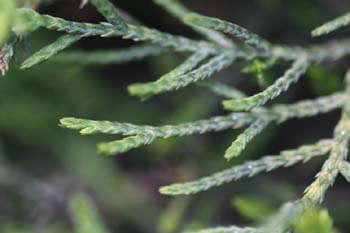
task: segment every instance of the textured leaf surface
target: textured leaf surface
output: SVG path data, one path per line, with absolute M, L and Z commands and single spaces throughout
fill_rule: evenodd
M 25 69 L 30 68 L 45 61 L 49 59 L 60 52 L 68 47 L 77 41 L 81 39 L 81 36 L 79 35 L 68 34 L 60 37 L 56 41 L 49 45 L 41 49 L 22 63 L 21 68 L 21 69 Z
M 7 40 L 10 35 L 11 29 L 15 20 L 15 9 L 16 1 L 14 0 L 0 0 L 0 20 L 1 24 L 0 31 L 0 48 L 5 44 Z
M 227 100 L 223 102 L 224 108 L 228 110 L 235 111 L 248 111 L 254 108 L 265 104 L 270 100 L 275 98 L 283 92 L 288 90 L 289 86 L 293 83 L 297 82 L 302 74 L 305 73 L 309 65 L 308 57 L 302 57 L 295 62 L 290 69 L 286 71 L 284 75 L 278 79 L 275 83 L 263 91 L 250 97 L 242 99 L 236 100 Z
M 184 62 L 179 66 L 170 72 L 164 75 L 157 81 L 143 84 L 133 84 L 128 87 L 128 90 L 131 95 L 137 96 L 142 98 L 146 98 L 155 95 L 168 91 L 180 88 L 184 85 L 184 81 L 181 77 L 187 73 L 192 71 L 193 69 L 197 67 L 199 63 L 205 59 L 209 55 L 204 52 L 200 52 L 192 55 Z
M 132 136 L 124 138 L 125 139 L 105 143 L 101 143 L 98 145 L 98 149 L 100 153 L 107 155 L 113 155 L 121 153 L 124 153 L 132 149 L 137 148 L 141 146 L 151 144 L 154 140 L 155 138 L 149 136 L 143 135 L 135 135 L 137 136 Z
M 98 24 L 73 22 L 48 15 L 42 15 L 33 10 L 20 8 L 22 9 L 17 9 L 18 18 L 19 16 L 24 27 L 28 31 L 34 31 L 41 27 L 44 27 L 51 30 L 62 31 L 69 33 L 73 33 L 80 34 L 84 37 L 92 36 L 109 37 L 122 37 L 126 39 L 132 39 L 136 41 L 148 41 L 152 43 L 156 43 L 165 47 L 170 47 L 177 51 L 196 51 L 200 48 L 214 51 L 216 47 L 205 42 L 199 42 L 180 36 L 176 36 L 153 29 L 151 29 L 141 26 L 128 25 L 126 32 L 117 28 L 112 23 L 102 23 Z
M 119 16 L 117 10 L 112 3 L 108 0 L 89 0 L 97 9 L 108 21 L 109 22 L 113 24 L 116 28 L 124 33 L 126 33 L 127 29 L 127 25 Z
M 254 122 L 242 133 L 238 136 L 236 140 L 234 140 L 230 147 L 226 150 L 224 157 L 228 160 L 229 160 L 239 155 L 245 148 L 249 142 L 263 130 L 267 127 L 270 121 L 270 119 L 259 119 Z
M 208 17 L 202 16 L 198 14 L 193 13 L 187 15 L 185 20 L 190 24 L 191 24 L 211 29 L 224 32 L 225 33 L 231 34 L 242 40 L 249 45 L 253 46 L 257 48 L 265 51 L 270 49 L 270 44 L 266 41 L 262 39 L 257 35 L 238 25 L 228 22 L 215 18 Z
M 302 146 L 294 150 L 287 150 L 280 153 L 280 155 L 262 157 L 262 159 L 255 161 L 246 162 L 241 165 L 236 166 L 203 178 L 199 180 L 185 183 L 178 183 L 160 188 L 160 193 L 168 195 L 186 195 L 193 194 L 210 189 L 211 188 L 217 186 L 245 177 L 250 177 L 264 171 L 270 171 L 278 168 L 291 166 L 299 162 L 306 161 L 316 156 L 324 155 L 330 150 L 332 145 L 333 145 L 331 140 L 324 140 L 312 145 Z
M 350 23 L 350 12 L 348 13 L 347 13 L 319 27 L 312 31 L 312 36 L 319 36 L 327 34 L 336 30 L 341 27 L 346 26 L 348 26 Z
M 190 12 L 187 8 L 178 1 L 176 0 L 154 0 L 154 2 L 158 4 L 164 8 L 176 17 L 185 22 L 185 18 Z M 194 30 L 208 38 L 208 40 L 210 40 L 224 47 L 231 47 L 234 45 L 232 41 L 219 32 L 212 30 L 196 26 L 189 24 Z
M 339 169 L 341 173 L 348 182 L 350 182 L 350 163 L 345 161 L 343 161 L 339 163 Z
M 53 58 L 52 61 L 67 64 L 76 64 L 86 66 L 99 66 L 115 64 L 120 64 L 138 60 L 148 57 L 158 55 L 167 52 L 168 50 L 164 48 L 154 45 L 137 45 L 132 47 L 113 50 L 110 49 L 106 50 L 88 51 L 90 52 L 82 51 L 70 51 L 64 52 Z
M 339 173 L 339 166 L 347 157 L 349 150 L 350 128 L 350 69 L 345 77 L 346 83 L 346 88 L 344 108 L 343 109 L 341 118 L 336 127 L 334 131 L 334 145 L 332 149 L 331 154 L 328 159 L 324 163 L 320 172 L 316 176 L 316 180 L 305 190 L 305 194 L 303 200 L 308 204 L 312 205 L 320 203 L 323 201 L 326 191 L 332 186 L 336 178 Z
M 181 136 L 195 134 L 200 134 L 213 131 L 219 131 L 231 128 L 239 128 L 249 124 L 261 117 L 265 118 L 270 116 L 272 121 L 282 122 L 294 118 L 299 118 L 310 117 L 331 111 L 342 106 L 344 102 L 344 95 L 340 93 L 338 93 L 313 100 L 306 100 L 298 102 L 294 104 L 280 105 L 273 106 L 270 110 L 266 109 L 249 113 L 233 113 L 226 116 L 218 116 L 207 119 L 175 125 L 156 126 L 144 125 L 135 125 L 130 123 L 126 123 L 105 121 L 98 121 L 75 118 L 64 118 L 60 120 L 61 126 L 62 127 L 74 130 L 79 130 L 81 134 L 86 135 L 102 133 L 107 134 L 138 135 L 138 134 L 166 138 L 174 136 Z

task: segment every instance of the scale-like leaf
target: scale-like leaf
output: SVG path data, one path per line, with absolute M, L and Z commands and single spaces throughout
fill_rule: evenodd
M 323 165 L 321 170 L 316 176 L 316 180 L 305 190 L 305 194 L 303 198 L 304 202 L 310 205 L 318 204 L 322 202 L 325 196 L 326 191 L 332 186 L 336 178 L 339 173 L 339 166 L 347 157 L 349 150 L 350 128 L 350 69 L 347 73 L 345 78 L 346 82 L 346 86 L 345 101 L 343 109 L 341 118 L 336 127 L 334 131 L 334 145 L 330 155 Z
M 257 35 L 238 25 L 215 18 L 208 17 L 200 15 L 195 13 L 191 13 L 186 16 L 185 21 L 191 24 L 211 29 L 224 32 L 225 33 L 231 34 L 242 40 L 249 45 L 265 51 L 270 50 L 271 45 L 266 41 L 262 39 Z
M 270 100 L 275 98 L 281 94 L 282 92 L 287 91 L 290 85 L 298 81 L 302 74 L 304 74 L 309 66 L 308 58 L 305 56 L 295 61 L 291 68 L 285 72 L 285 74 L 281 77 L 273 84 L 263 91 L 259 93 L 249 97 L 241 99 L 235 100 L 227 100 L 223 102 L 224 108 L 228 110 L 235 111 L 248 111 L 254 108 L 265 104 Z
M 350 23 L 350 12 L 349 12 L 335 19 L 317 28 L 312 31 L 312 36 L 319 36 L 331 33 L 339 28 L 344 26 L 348 26 Z
M 22 63 L 21 68 L 21 69 L 25 69 L 30 68 L 45 61 L 49 59 L 60 52 L 68 47 L 77 41 L 81 39 L 81 35 L 68 34 L 63 36 L 62 36 L 56 40 L 56 41 L 45 47 L 41 49 Z
M 168 91 L 172 90 L 177 89 L 183 86 L 183 79 L 180 78 L 187 74 L 186 73 L 190 72 L 197 67 L 199 63 L 203 61 L 208 55 L 206 52 L 199 52 L 192 55 L 184 62 L 179 66 L 170 72 L 164 75 L 159 79 L 157 81 L 148 83 L 140 84 L 133 84 L 128 87 L 128 90 L 131 95 L 137 96 L 142 98 L 146 98 L 155 95 Z
M 263 130 L 267 127 L 270 121 L 270 119 L 259 119 L 254 122 L 242 133 L 238 136 L 236 140 L 234 140 L 230 147 L 226 150 L 224 157 L 228 160 L 230 160 L 235 157 L 239 155 L 245 148 L 249 142 Z
M 86 66 L 99 66 L 115 64 L 121 64 L 142 59 L 148 57 L 155 56 L 169 51 L 162 47 L 154 45 L 147 45 L 140 45 L 132 46 L 128 48 L 116 49 L 98 50 L 86 52 L 87 51 L 71 51 L 63 52 L 50 60 L 61 63 L 66 64 L 76 64 Z
M 206 177 L 200 179 L 196 181 L 174 184 L 160 188 L 160 193 L 168 195 L 186 195 L 193 194 L 210 189 L 210 188 L 224 184 L 245 177 L 250 177 L 264 171 L 270 171 L 282 167 L 287 167 L 303 161 L 307 161 L 314 157 L 324 155 L 330 150 L 333 143 L 331 140 L 323 140 L 313 145 L 302 146 L 294 150 L 289 150 L 283 151 L 278 155 L 264 157 L 260 160 L 247 162 L 244 163 Z

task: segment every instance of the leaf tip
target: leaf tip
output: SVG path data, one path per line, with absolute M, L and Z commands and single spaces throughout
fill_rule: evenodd
M 190 13 L 185 16 L 184 21 L 187 23 L 198 25 L 203 25 L 204 21 L 205 21 L 205 17 L 202 16 L 196 13 Z
M 164 195 L 173 196 L 181 194 L 180 192 L 179 194 L 179 190 L 178 190 L 175 185 L 167 185 L 169 186 L 164 186 L 159 188 L 159 192 Z
M 116 154 L 117 153 L 115 149 L 115 147 L 111 146 L 111 143 L 102 142 L 97 145 L 97 149 L 98 153 L 103 154 L 101 155 L 111 156 Z
M 143 99 L 141 100 L 145 100 L 147 99 L 151 96 L 149 91 L 147 87 L 146 89 L 144 84 L 134 83 L 136 84 L 132 84 L 127 87 L 128 93 L 132 96 L 133 96 Z
M 71 128 L 75 126 L 76 126 L 77 122 L 77 119 L 72 117 L 64 117 L 66 118 L 61 118 L 59 121 L 59 126 L 63 128 Z

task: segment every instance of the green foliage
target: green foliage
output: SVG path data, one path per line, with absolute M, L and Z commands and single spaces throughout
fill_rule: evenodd
M 349 183 L 350 181 L 350 164 L 348 162 L 344 161 L 343 161 L 339 163 L 339 168 L 340 172 Z
M 242 70 L 243 73 L 252 74 L 256 75 L 258 83 L 261 88 L 265 88 L 272 84 L 272 76 L 270 70 L 275 64 L 277 60 L 272 59 L 265 61 L 261 61 L 258 59 L 254 59 L 252 63 L 247 66 L 245 66 Z
M 325 34 L 329 34 L 329 33 L 334 31 L 341 27 L 346 26 L 348 26 L 350 23 L 350 12 L 339 17 L 334 20 L 323 25 L 317 28 L 312 31 L 312 36 L 320 36 Z
M 30 68 L 45 61 L 49 59 L 74 43 L 81 39 L 81 35 L 64 35 L 59 38 L 53 43 L 43 48 L 25 61 L 21 64 L 21 68 L 23 69 Z
M 278 104 L 267 107 L 262 105 L 284 93 L 305 74 L 309 68 L 327 61 L 336 61 L 350 54 L 350 39 L 345 39 L 307 47 L 295 47 L 275 45 L 244 28 L 233 23 L 191 12 L 179 2 L 174 0 L 155 0 L 155 2 L 203 36 L 205 40 L 196 40 L 163 32 L 143 26 L 128 23 L 121 18 L 118 9 L 109 0 L 89 0 L 108 22 L 94 23 L 75 22 L 43 14 L 28 8 L 15 8 L 13 1 L 0 1 L 0 10 L 4 26 L 0 34 L 1 55 L 0 68 L 3 73 L 7 70 L 9 62 L 22 36 L 43 28 L 64 33 L 64 35 L 35 53 L 22 63 L 21 69 L 29 68 L 48 60 L 69 64 L 73 62 L 83 65 L 104 65 L 121 63 L 167 52 L 185 52 L 190 54 L 184 62 L 154 82 L 132 84 L 127 88 L 130 94 L 145 99 L 152 96 L 182 88 L 192 84 L 207 88 L 214 93 L 229 99 L 223 102 L 224 108 L 231 111 L 243 111 L 175 125 L 153 126 L 127 123 L 70 118 L 61 118 L 60 125 L 65 128 L 80 131 L 82 135 L 100 134 L 121 135 L 125 138 L 99 144 L 98 148 L 101 153 L 108 155 L 123 153 L 135 148 L 153 143 L 157 139 L 205 133 L 247 127 L 226 151 L 225 156 L 228 160 L 241 154 L 248 144 L 269 125 L 280 124 L 292 119 L 310 117 L 342 108 L 342 115 L 335 129 L 333 138 L 322 140 L 310 145 L 302 145 L 295 149 L 281 151 L 279 154 L 265 156 L 253 161 L 248 161 L 192 182 L 177 183 L 160 188 L 160 193 L 168 195 L 183 195 L 194 194 L 245 177 L 249 177 L 283 167 L 288 167 L 322 155 L 329 154 L 314 182 L 307 188 L 303 197 L 296 201 L 283 205 L 279 212 L 263 226 L 255 228 L 223 227 L 197 231 L 203 233 L 229 233 L 286 232 L 303 212 L 322 202 L 328 190 L 333 184 L 340 173 L 349 181 L 349 164 L 347 160 L 350 135 L 350 70 L 346 75 L 346 90 L 310 100 L 303 100 L 293 104 Z M 263 73 L 279 62 L 287 62 L 293 65 L 278 79 L 259 93 L 248 96 L 231 86 L 207 80 L 215 73 L 238 61 L 253 64 L 246 72 L 257 74 L 264 81 Z M 64 52 L 53 59 L 53 57 L 85 37 L 91 36 L 106 37 L 117 37 L 138 42 L 146 42 L 146 44 L 119 50 L 115 53 L 111 51 L 73 52 Z M 79 197 L 71 203 L 76 222 L 76 232 L 108 232 L 105 228 L 86 199 Z M 296 231 L 302 232 L 316 221 L 326 233 L 332 227 L 328 215 L 323 212 L 319 214 L 305 212 L 305 221 L 296 226 Z M 326 34 L 342 26 L 349 25 L 350 18 L 347 14 L 313 31 L 314 36 Z M 238 205 L 257 220 L 260 216 L 253 216 L 249 209 L 251 205 L 241 200 Z M 227 33 L 244 42 L 241 46 L 231 41 L 221 33 Z M 179 215 L 168 217 L 177 223 Z M 255 62 L 261 60 L 266 63 Z
M 321 170 L 317 175 L 317 179 L 306 189 L 303 199 L 307 204 L 317 204 L 322 202 L 324 198 L 326 192 L 333 184 L 339 172 L 339 166 L 343 161 L 347 159 L 348 152 L 349 148 L 350 130 L 350 69 L 345 77 L 346 81 L 345 101 L 343 109 L 341 118 L 336 127 L 334 131 L 334 141 L 335 143 L 330 153 L 329 158 L 325 162 Z
M 136 136 L 131 136 L 124 138 L 124 139 L 111 142 L 104 143 L 100 143 L 98 146 L 99 151 L 103 154 L 109 155 L 113 155 L 121 153 L 124 153 L 132 149 L 137 148 L 144 145 L 147 145 L 153 142 L 155 138 L 151 136 L 143 135 L 134 135 Z
M 329 213 L 325 210 L 321 210 L 317 208 L 314 207 L 309 209 L 302 214 L 297 221 L 295 227 L 295 232 L 298 233 L 334 233 L 335 231 L 333 227 L 333 222 L 329 215 Z
M 73 215 L 74 223 L 74 232 L 77 233 L 109 233 L 109 232 L 102 222 L 91 202 L 86 196 L 82 195 L 76 195 L 71 199 L 70 206 L 71 211 Z
M 252 220 L 256 222 L 261 222 L 265 221 L 274 214 L 275 210 L 272 204 L 268 202 L 269 201 L 259 197 L 237 197 L 232 200 L 232 203 L 236 210 L 243 216 L 248 219 Z
M 169 195 L 184 195 L 193 194 L 210 189 L 210 188 L 224 184 L 245 177 L 251 177 L 264 171 L 271 171 L 280 167 L 288 167 L 300 162 L 307 161 L 314 157 L 324 155 L 329 151 L 333 144 L 331 140 L 324 140 L 312 145 L 302 146 L 302 147 L 292 150 L 283 151 L 278 155 L 267 156 L 255 161 L 250 161 L 244 163 L 206 177 L 200 179 L 196 181 L 174 184 L 160 188 L 160 192 Z
M 127 25 L 119 16 L 115 7 L 110 1 L 106 0 L 90 0 L 90 1 L 97 9 L 107 20 L 109 22 L 115 26 L 117 30 L 119 30 L 124 33 L 126 33 L 127 29 Z
M 291 84 L 297 82 L 301 76 L 308 68 L 309 64 L 307 56 L 303 56 L 294 63 L 290 69 L 286 71 L 284 75 L 277 80 L 277 81 L 262 92 L 249 97 L 237 100 L 227 100 L 223 102 L 224 108 L 228 110 L 235 111 L 248 111 L 258 106 L 263 105 L 270 100 L 275 98 L 283 92 L 287 90 Z
M 313 89 L 315 94 L 320 94 L 324 95 L 333 93 L 333 92 L 341 90 L 343 86 L 342 79 L 342 77 L 338 74 L 334 72 L 329 71 L 325 68 L 320 65 L 316 65 L 309 68 L 308 75 L 311 88 Z
M 189 198 L 185 198 L 187 199 L 177 199 L 172 202 L 170 202 L 170 205 L 166 207 L 166 208 L 160 219 L 158 226 L 158 232 L 161 233 L 173 233 L 178 232 L 178 228 L 179 224 L 184 216 L 184 215 L 189 204 Z
M 168 51 L 167 49 L 158 46 L 145 44 L 146 45 L 140 45 L 132 46 L 128 48 L 124 48 L 115 50 L 99 50 L 90 52 L 82 51 L 71 51 L 63 52 L 58 55 L 50 60 L 56 62 L 64 64 L 77 64 L 83 66 L 100 66 L 116 64 L 120 64 L 132 61 L 139 60 L 151 56 L 158 55 Z
M 144 98 L 164 92 L 168 91 L 175 90 L 182 87 L 187 85 L 192 82 L 196 82 L 197 77 L 204 78 L 205 73 L 209 73 L 205 76 L 209 76 L 216 70 L 208 70 L 213 68 L 213 64 L 211 63 L 216 62 L 218 67 L 220 62 L 227 61 L 228 59 L 227 57 L 219 58 L 219 56 L 214 62 L 214 60 L 206 67 L 201 67 L 187 75 L 187 73 L 197 67 L 199 63 L 203 61 L 208 55 L 207 53 L 203 52 L 198 52 L 189 57 L 186 61 L 176 68 L 169 73 L 163 76 L 158 80 L 154 82 L 143 84 L 134 84 L 129 86 L 128 90 L 131 95 L 138 96 Z
M 188 9 L 179 2 L 176 0 L 155 0 L 153 1 L 161 6 L 170 13 L 182 21 L 186 23 L 185 17 L 190 13 L 191 13 Z M 207 39 L 217 43 L 225 47 L 231 47 L 233 46 L 233 42 L 217 31 L 204 28 L 195 26 L 191 24 L 187 24 L 190 26 L 196 31 L 206 37 Z
M 270 50 L 270 44 L 266 41 L 260 38 L 255 34 L 240 26 L 235 24 L 224 21 L 219 19 L 202 16 L 198 14 L 193 13 L 187 15 L 185 20 L 190 24 L 211 29 L 218 31 L 221 31 L 235 36 L 238 38 L 243 40 L 247 44 L 262 50 Z
M 259 119 L 254 122 L 241 134 L 237 137 L 237 138 L 226 151 L 224 157 L 228 160 L 229 160 L 241 154 L 241 153 L 245 148 L 248 143 L 265 128 L 267 127 L 269 122 L 270 122 L 270 119 Z
M 0 35 L 0 47 L 2 47 L 10 35 L 10 32 L 15 20 L 15 11 L 16 1 L 14 0 L 9 1 L 7 0 L 0 0 L 0 20 L 1 24 Z
M 109 143 L 104 143 L 99 146 L 100 151 L 106 154 L 125 152 L 134 148 L 152 143 L 156 138 L 165 138 L 197 134 L 201 134 L 214 131 L 219 131 L 231 128 L 240 128 L 261 120 L 266 121 L 273 121 L 279 123 L 295 118 L 311 117 L 321 113 L 325 113 L 340 107 L 343 103 L 344 97 L 340 94 L 336 94 L 314 100 L 307 100 L 289 105 L 276 105 L 268 110 L 263 109 L 249 113 L 233 113 L 227 116 L 218 116 L 207 119 L 190 122 L 177 125 L 153 126 L 146 125 L 142 126 L 126 123 L 103 121 L 97 121 L 73 118 L 63 118 L 60 122 L 62 127 L 74 130 L 79 130 L 81 134 L 85 135 L 98 134 L 120 134 L 126 136 L 132 136 L 127 138 Z M 245 140 L 246 133 L 242 135 L 240 140 Z

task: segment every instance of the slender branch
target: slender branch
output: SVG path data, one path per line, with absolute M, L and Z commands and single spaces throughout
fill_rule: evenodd
M 307 161 L 316 156 L 320 156 L 326 154 L 331 148 L 333 144 L 332 140 L 323 140 L 313 145 L 302 146 L 296 149 L 283 151 L 278 155 L 267 156 L 255 161 L 249 161 L 244 163 L 211 175 L 192 182 L 180 183 L 174 184 L 160 188 L 160 193 L 168 195 L 186 195 L 193 194 L 204 191 L 216 186 L 246 177 L 251 177 L 261 172 L 274 170 L 280 167 L 288 167 L 302 161 Z
M 346 26 L 350 24 L 350 12 L 347 13 L 335 19 L 317 28 L 312 31 L 312 36 L 319 36 L 327 34 L 336 30 L 341 27 Z
M 270 100 L 275 98 L 288 89 L 291 84 L 298 81 L 302 74 L 304 74 L 309 66 L 309 61 L 306 55 L 295 61 L 290 69 L 286 71 L 284 75 L 280 78 L 272 85 L 263 91 L 259 93 L 249 97 L 241 99 L 235 100 L 227 100 L 223 102 L 224 108 L 228 110 L 235 111 L 242 111 L 240 110 L 248 111 L 256 107 L 263 105 Z
M 266 51 L 270 50 L 271 46 L 266 40 L 262 39 L 257 35 L 238 25 L 215 18 L 208 17 L 200 15 L 195 13 L 191 13 L 186 16 L 185 20 L 187 23 L 207 28 L 222 32 L 231 34 L 242 40 L 247 44 L 262 50 Z
M 227 160 L 231 160 L 233 158 L 238 156 L 246 147 L 249 142 L 266 128 L 271 121 L 271 119 L 267 119 L 261 118 L 262 119 L 258 119 L 254 122 L 242 133 L 238 136 L 236 140 L 233 141 L 231 145 L 226 151 L 224 156 Z
M 161 6 L 170 13 L 182 21 L 186 23 L 185 19 L 187 15 L 191 13 L 187 8 L 178 1 L 176 0 L 155 0 L 153 1 Z M 223 47 L 233 47 L 234 43 L 228 38 L 219 32 L 212 30 L 196 26 L 192 24 L 186 24 L 190 26 L 194 29 L 194 30 L 203 35 L 213 42 L 218 44 Z
M 336 178 L 339 173 L 339 168 L 341 164 L 346 158 L 348 154 L 349 147 L 350 131 L 350 69 L 346 75 L 346 89 L 345 100 L 342 115 L 340 120 L 335 129 L 334 134 L 334 145 L 332 149 L 330 157 L 326 160 L 320 172 L 316 176 L 316 180 L 305 190 L 305 194 L 302 200 L 308 205 L 312 205 L 320 203 L 323 201 L 326 191 L 332 186 Z
M 100 50 L 87 52 L 85 51 L 71 51 L 63 52 L 59 55 L 51 59 L 51 61 L 57 62 L 65 64 L 75 64 L 87 66 L 98 66 L 116 64 L 121 64 L 126 63 L 132 61 L 136 61 L 148 57 L 158 55 L 169 51 L 167 49 L 159 46 L 146 44 L 142 44 L 140 45 L 132 46 L 128 48 L 116 49 Z

